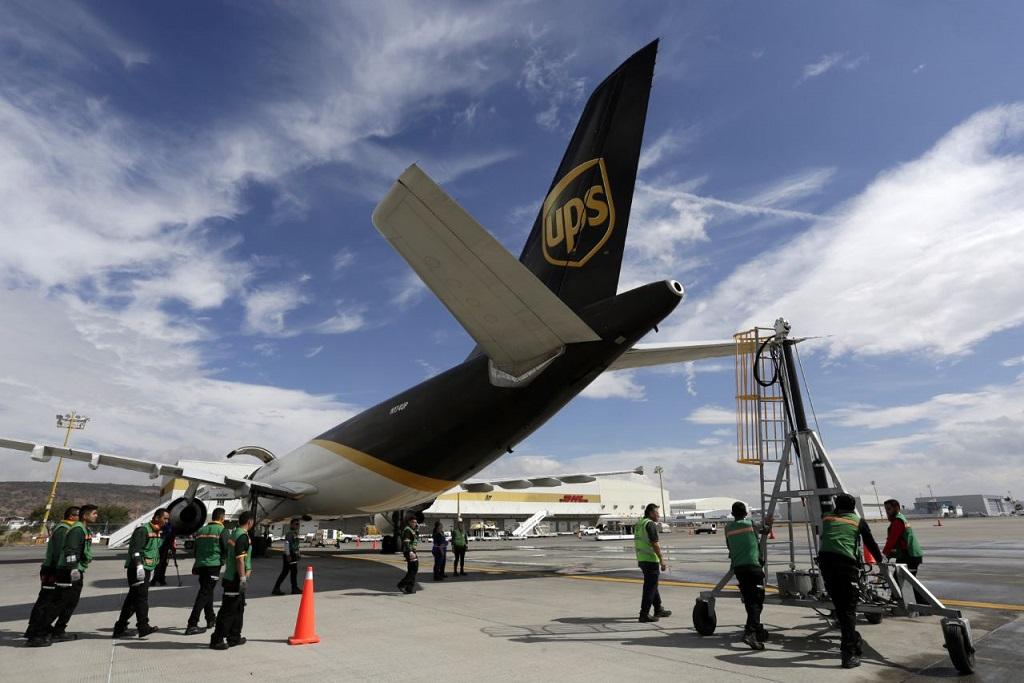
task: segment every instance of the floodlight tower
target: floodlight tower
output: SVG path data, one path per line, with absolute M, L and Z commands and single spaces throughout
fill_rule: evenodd
M 56 415 L 56 427 L 66 430 L 63 446 L 67 448 L 72 430 L 83 430 L 90 418 L 79 415 L 74 411 L 70 413 Z M 46 525 L 50 515 L 62 469 L 63 457 L 59 457 L 54 479 L 45 506 L 41 527 L 41 533 L 46 536 L 47 532 Z
M 661 500 L 661 507 L 662 515 L 668 515 L 668 518 L 671 518 L 670 510 L 666 510 L 662 474 L 663 476 L 663 467 L 659 465 L 654 468 L 654 472 L 659 475 L 659 485 Z

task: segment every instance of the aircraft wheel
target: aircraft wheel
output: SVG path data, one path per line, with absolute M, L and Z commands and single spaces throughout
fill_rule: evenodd
M 693 623 L 696 630 L 701 636 L 709 636 L 713 634 L 717 626 L 717 616 L 711 608 L 710 604 L 706 601 L 698 599 L 693 609 L 692 616 Z
M 975 652 L 973 647 L 968 643 L 964 627 L 960 624 L 953 622 L 942 623 L 942 628 L 945 641 L 945 645 L 952 663 L 961 674 L 967 675 L 975 672 Z

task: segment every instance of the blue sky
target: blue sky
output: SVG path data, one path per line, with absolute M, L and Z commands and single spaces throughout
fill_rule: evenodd
M 94 418 L 76 444 L 166 460 L 188 457 L 217 459 L 234 447 L 255 442 L 282 453 L 357 412 L 463 359 L 472 341 L 374 230 L 369 215 L 397 174 L 416 161 L 517 255 L 587 95 L 608 72 L 654 37 L 662 38 L 620 288 L 671 277 L 684 282 L 689 296 L 651 341 L 714 339 L 785 314 L 800 334 L 823 336 L 801 350 L 822 435 L 853 489 L 877 479 L 881 492 L 909 498 L 922 493 L 1020 492 L 1024 486 L 1020 446 L 1024 439 L 1023 185 L 1024 88 L 1014 67 L 1024 61 L 1019 37 L 1024 11 L 1017 3 L 430 3 L 26 3 L 0 5 L 0 296 L 0 434 L 53 441 L 52 414 L 74 408 Z M 516 474 L 662 464 L 673 496 L 750 495 L 756 472 L 735 464 L 731 364 L 715 362 L 607 375 L 490 472 Z M 48 478 L 51 470 L 10 456 L 2 478 Z M 129 475 L 71 467 L 72 479 L 134 481 Z

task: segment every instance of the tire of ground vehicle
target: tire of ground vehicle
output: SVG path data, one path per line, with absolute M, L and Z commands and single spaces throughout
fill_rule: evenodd
M 954 622 L 947 622 L 942 624 L 942 628 L 946 646 L 950 659 L 954 666 L 961 674 L 965 675 L 973 673 L 975 669 L 975 654 L 974 649 L 968 646 L 963 626 Z
M 874 625 L 880 624 L 883 619 L 883 615 L 880 613 L 867 612 L 869 613 L 865 613 L 865 618 L 868 623 Z
M 709 636 L 713 634 L 717 626 L 717 616 L 712 611 L 708 602 L 698 599 L 695 604 L 692 614 L 692 618 L 694 626 L 698 633 L 703 636 Z

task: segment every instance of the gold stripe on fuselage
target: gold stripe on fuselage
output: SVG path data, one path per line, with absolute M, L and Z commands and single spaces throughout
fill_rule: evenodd
M 331 441 L 320 439 L 314 439 L 311 443 L 345 458 L 351 462 L 404 486 L 427 492 L 441 492 L 456 486 L 459 482 L 443 480 L 420 475 L 390 464 L 371 455 L 350 447 Z

